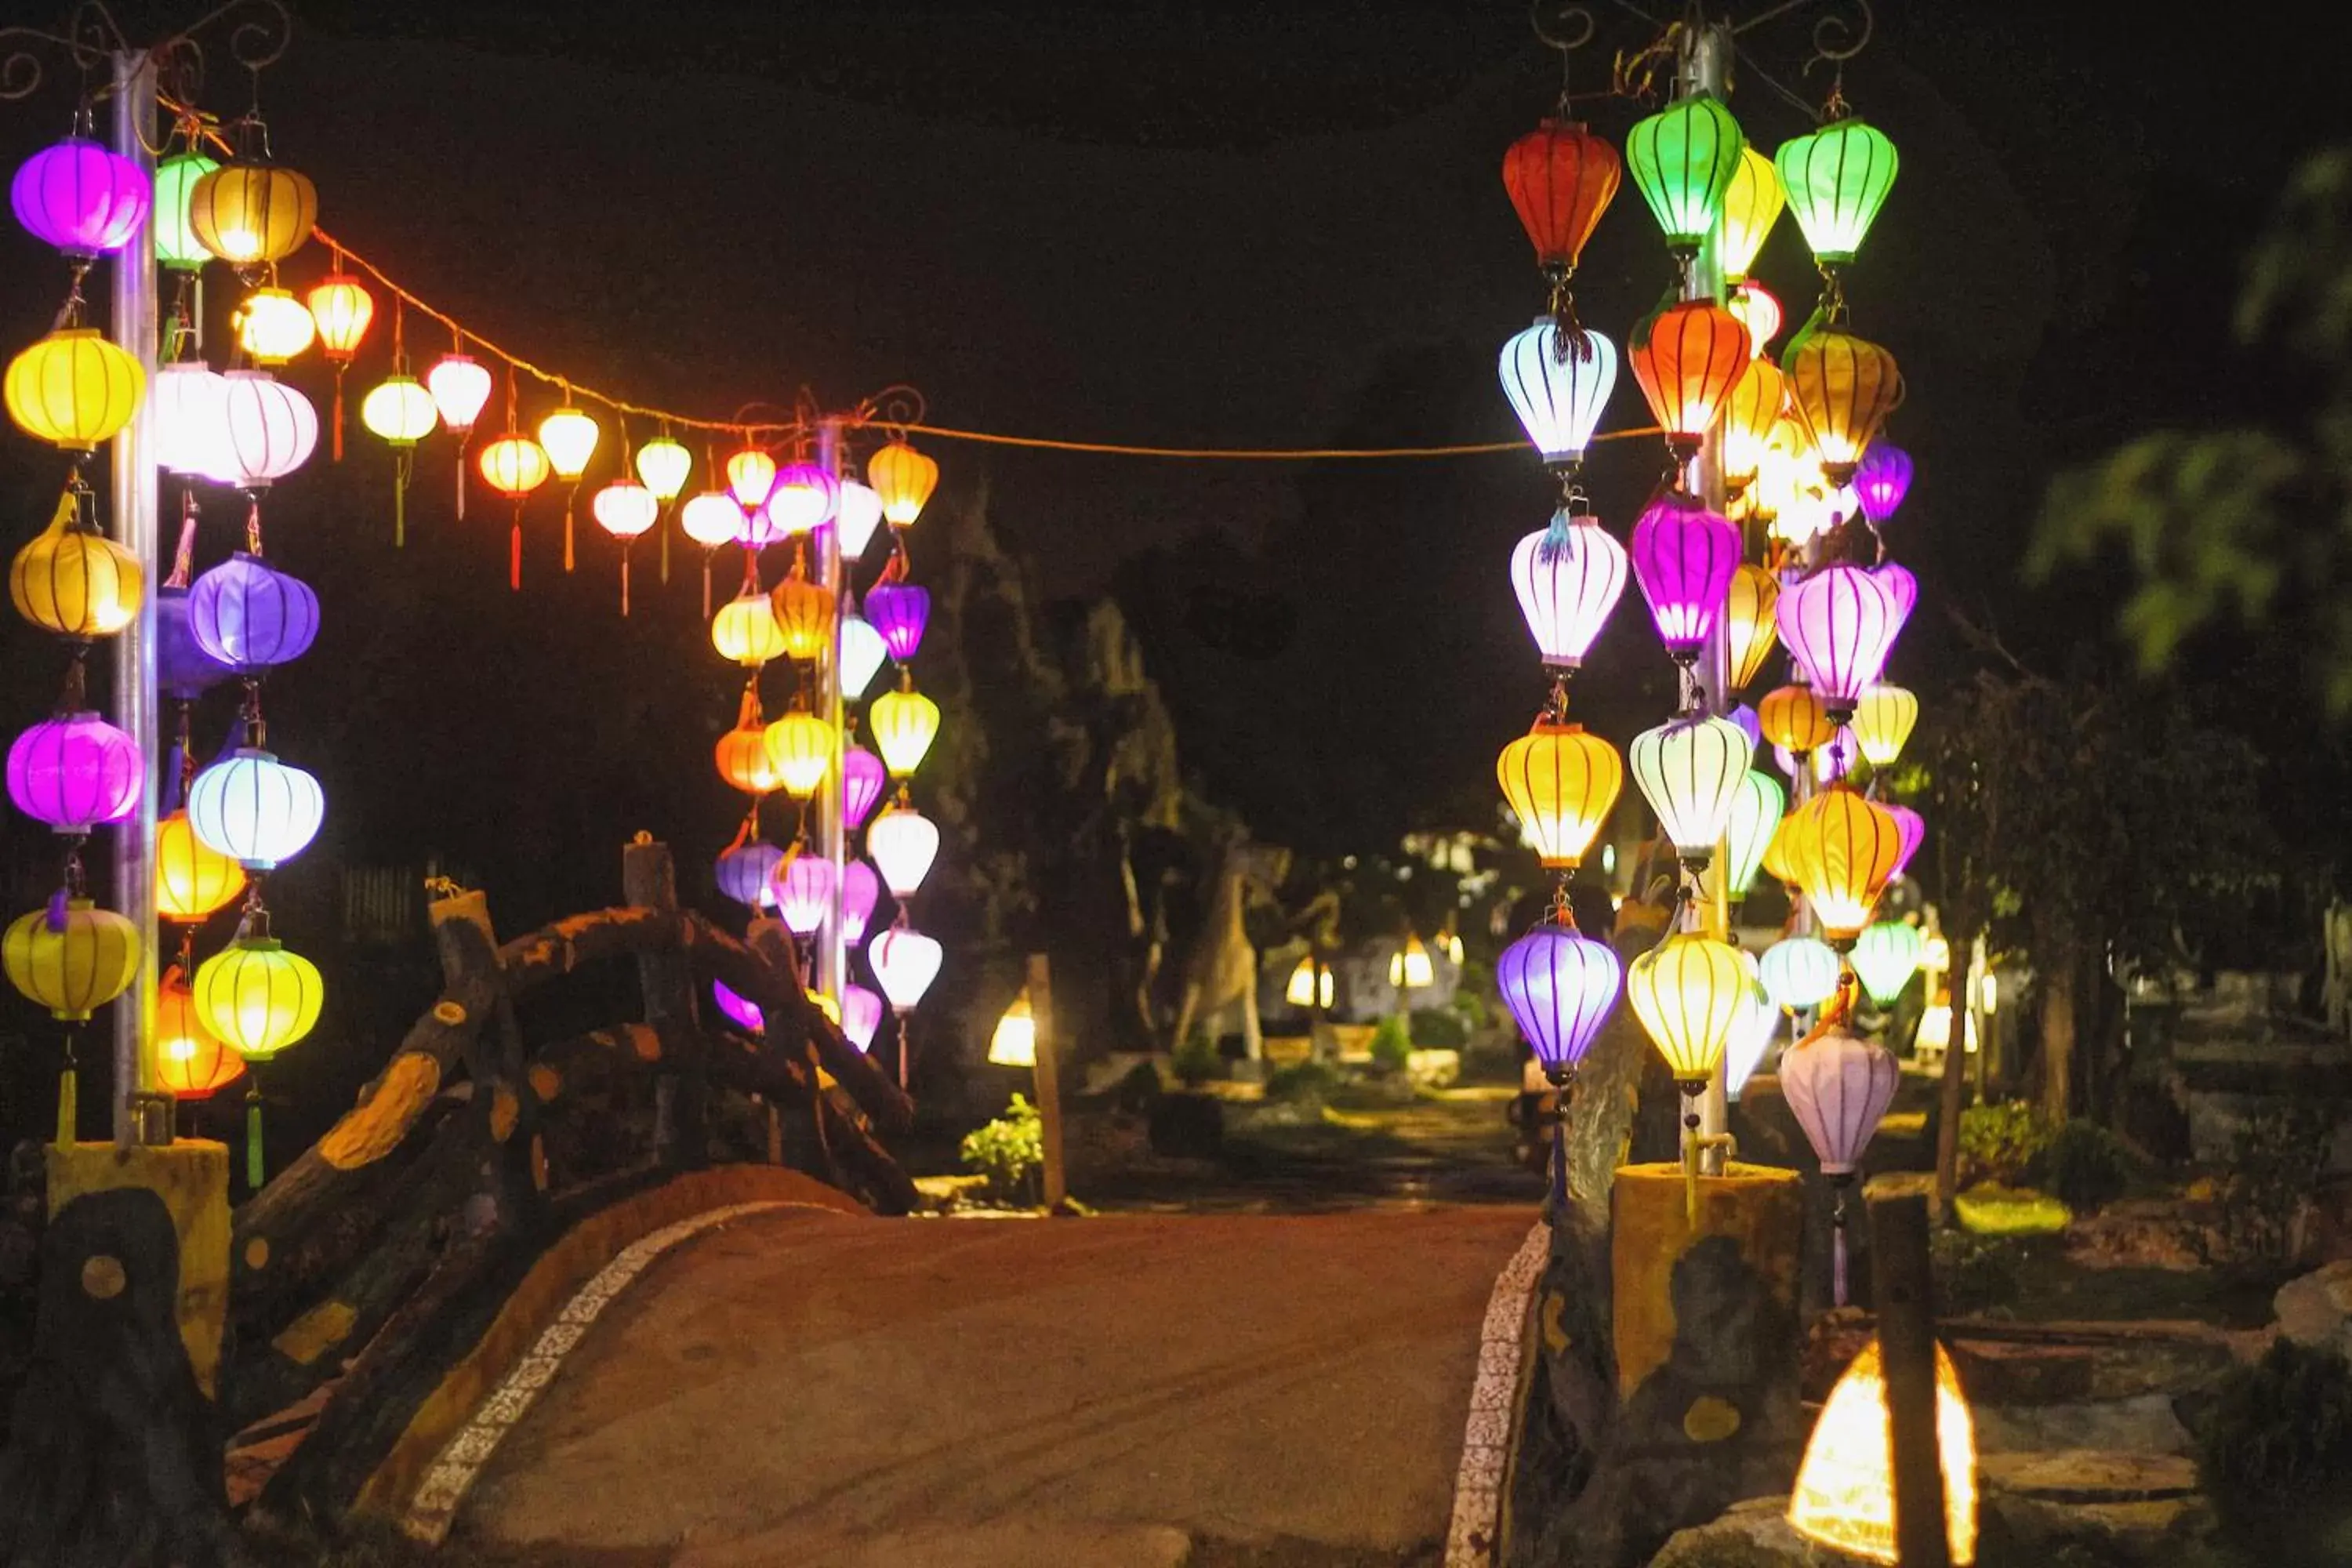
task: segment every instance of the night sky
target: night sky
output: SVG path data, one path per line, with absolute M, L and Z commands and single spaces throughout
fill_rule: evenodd
M 1496 172 L 1503 147 L 1549 109 L 1559 69 L 1515 4 L 1231 6 L 517 3 L 304 5 L 294 47 L 260 84 L 278 154 L 317 179 L 324 224 L 495 341 L 608 391 L 715 415 L 809 387 L 831 405 L 901 380 L 920 386 L 938 423 L 1023 434 L 1177 445 L 1414 444 L 1507 439 L 1517 429 L 1492 379 L 1496 347 L 1541 304 L 1542 288 Z M 2341 96 L 2294 90 L 2275 54 L 2152 23 L 2147 6 L 1958 4 L 1881 5 L 1878 39 L 1846 72 L 1846 95 L 1901 146 L 1903 177 L 1848 286 L 1856 327 L 1900 356 L 1912 393 L 1891 427 L 1922 476 L 1891 542 L 1924 584 L 1902 674 L 1924 689 L 1953 667 L 1944 610 L 1958 607 L 2042 658 L 2105 635 L 2103 583 L 2029 596 L 2014 567 L 2048 472 L 2151 423 L 2281 410 L 2290 395 L 2227 342 L 2238 254 L 2300 153 L 2348 129 Z M 1541 696 L 1503 570 L 1509 543 L 1547 514 L 1550 482 L 1530 458 L 1251 467 L 1033 454 L 931 440 L 953 505 L 985 492 L 991 523 L 1046 597 L 1118 593 L 1175 710 L 1187 761 L 1267 837 L 1328 852 L 1387 849 L 1406 825 L 1485 821 L 1494 752 Z M 504 510 L 484 495 L 463 526 L 448 517 L 446 446 L 422 458 L 406 552 L 389 549 L 388 462 L 354 423 L 352 461 L 306 472 L 270 510 L 272 552 L 320 587 L 329 630 L 270 695 L 282 744 L 328 781 L 327 853 L 287 874 L 287 899 L 321 903 L 328 861 L 409 865 L 435 849 L 484 873 L 511 927 L 613 896 L 616 843 L 646 826 L 697 858 L 723 840 L 730 798 L 703 761 L 732 700 L 704 640 L 688 566 L 620 624 L 603 540 L 572 580 L 554 574 L 557 512 L 535 502 L 526 593 L 504 591 Z M 1622 340 L 1670 278 L 1667 258 L 1630 184 L 1588 249 L 1578 291 L 1585 319 Z M 1579 698 L 1621 736 L 1664 711 L 1668 684 L 1633 608 L 1623 610 Z M 54 311 L 63 269 L 13 226 L 0 243 L 0 340 L 28 342 Z M 0 444 L 0 490 L 26 536 L 46 518 L 57 465 L 21 438 Z M 47 708 L 58 655 L 13 624 L 5 637 L 12 731 Z M 1655 448 L 1627 442 L 1594 465 L 1596 505 L 1622 527 L 1654 479 Z M 66 127 L 68 90 L 58 77 L 39 98 L 0 109 L 0 159 L 10 166 Z M 1809 98 L 1803 21 L 1790 16 L 1745 39 L 1757 62 Z M 1800 318 L 1812 289 L 1800 236 L 1784 217 L 1758 269 Z M 1804 128 L 1798 111 L 1748 79 L 1733 108 L 1767 148 Z M 11 824 L 12 885 L 25 894 L 50 871 L 47 847 Z M 207 106 L 233 114 L 246 89 L 216 58 Z M 1628 374 L 1606 425 L 1647 422 Z M 1642 110 L 1601 102 L 1591 118 L 1616 138 Z M 383 373 L 380 338 L 352 376 L 353 399 Z M 446 345 L 412 319 L 409 352 L 422 363 Z M 325 259 L 307 252 L 287 268 L 299 291 Z M 226 507 L 207 522 L 207 553 L 227 545 Z M 527 424 L 552 401 L 526 384 Z

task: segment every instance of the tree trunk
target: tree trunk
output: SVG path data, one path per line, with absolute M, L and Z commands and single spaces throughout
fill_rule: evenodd
M 2072 1077 L 2075 1051 L 2077 1016 L 2077 973 L 2072 954 L 2062 950 L 2049 962 L 2040 964 L 2042 985 L 2039 1013 L 2042 1036 L 2042 1084 L 2041 1109 L 2045 1119 L 2054 1125 L 2069 1120 L 2072 1105 Z M 1954 1035 L 1964 1041 L 1962 1017 L 1955 1006 Z
M 1940 1079 L 1935 1170 L 1936 1213 L 1940 1223 L 1948 1226 L 1958 1225 L 1956 1208 L 1958 1150 L 1969 1054 L 1966 1049 L 1969 999 L 1978 982 L 1971 966 L 1974 952 L 1973 932 L 1965 938 L 1956 936 L 1947 940 L 1956 955 L 1951 982 L 1951 1037 L 1946 1049 Z

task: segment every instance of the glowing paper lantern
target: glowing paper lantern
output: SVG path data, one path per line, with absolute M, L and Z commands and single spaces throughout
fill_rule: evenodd
M 601 430 L 593 417 L 583 410 L 567 405 L 545 416 L 538 428 L 538 444 L 553 476 L 568 482 L 576 481 L 583 475 L 600 441 Z
M 992 1065 L 1030 1068 L 1035 1067 L 1036 1026 L 1033 1006 L 1025 987 L 1011 1003 L 993 1027 L 987 1058 Z
M 209 657 L 241 673 L 253 673 L 290 662 L 310 647 L 319 626 L 319 606 L 314 592 L 299 580 L 278 571 L 261 557 L 240 552 L 198 576 L 189 591 L 189 625 L 199 646 Z
M 838 655 L 841 688 L 845 700 L 855 701 L 861 698 L 887 657 L 887 647 L 882 637 L 864 616 L 854 610 L 843 617 L 840 626 Z
M 1909 489 L 1914 473 L 1913 460 L 1905 450 L 1884 441 L 1874 441 L 1863 457 L 1853 481 L 1861 510 L 1874 523 L 1885 523 L 1898 510 Z
M 1753 362 L 1748 331 L 1738 318 L 1710 300 L 1677 303 L 1653 316 L 1636 331 L 1630 355 L 1635 378 L 1677 459 L 1686 461 L 1696 456 L 1735 384 Z
M 832 724 L 806 710 L 796 709 L 766 727 L 766 742 L 776 781 L 789 796 L 803 801 L 814 794 L 830 768 L 836 734 Z
M 339 270 L 331 273 L 307 293 L 305 300 L 322 352 L 331 362 L 346 364 L 354 357 L 373 317 L 373 298 L 357 278 Z
M 845 826 L 853 832 L 864 824 L 887 788 L 890 773 L 879 757 L 864 747 L 853 744 L 845 749 L 843 760 L 843 807 Z
M 144 574 L 136 554 L 91 529 L 80 526 L 80 508 L 71 496 L 61 498 L 48 526 L 15 555 L 8 577 L 12 605 L 28 622 L 56 635 L 81 641 L 113 635 L 135 619 L 144 593 Z
M 1583 731 L 1580 725 L 1556 721 L 1539 718 L 1528 734 L 1507 743 L 1498 758 L 1497 775 L 1501 789 L 1547 869 L 1570 869 L 1578 867 L 1622 789 L 1623 770 L 1616 751 L 1604 741 Z
M 324 984 L 317 966 L 269 937 L 242 936 L 199 966 L 192 987 L 198 1015 L 206 1026 L 248 1063 L 268 1061 L 307 1037 L 316 1024 L 323 1004 Z
M 205 446 L 206 475 L 221 483 L 248 490 L 261 489 L 299 468 L 314 451 L 320 429 L 316 411 L 307 396 L 262 370 L 238 370 L 224 373 L 223 421 Z
M 661 500 L 650 487 L 626 479 L 616 479 L 601 488 L 592 500 L 592 514 L 598 526 L 614 537 L 628 542 L 650 531 L 658 521 Z
M 635 453 L 634 470 L 643 487 L 665 505 L 681 494 L 691 472 L 692 458 L 687 447 L 665 435 L 641 445 Z
M 844 987 L 841 1025 L 845 1036 L 861 1053 L 868 1050 L 883 1016 L 884 1005 L 882 998 L 871 991 L 853 984 Z
M 1726 830 L 1747 770 L 1751 749 L 1744 732 L 1727 719 L 1703 715 L 1678 719 L 1636 735 L 1629 748 L 1629 761 L 1637 784 L 1685 864 L 1696 866 L 1708 860 Z
M 808 579 L 803 561 L 796 559 L 792 569 L 771 594 L 772 605 L 786 653 L 794 658 L 813 661 L 832 647 L 836 602 L 833 590 Z M 874 595 L 869 595 L 868 616 Z
M 534 438 L 509 434 L 488 443 L 478 456 L 477 468 L 485 480 L 498 492 L 517 502 L 547 482 L 553 469 L 548 452 Z
M 839 901 L 843 942 L 854 947 L 863 942 L 880 892 L 880 880 L 873 867 L 863 859 L 853 859 L 845 866 Z
M 1879 921 L 1867 926 L 1857 939 L 1851 956 L 1852 965 L 1865 992 L 1882 1007 L 1893 1005 L 1919 967 L 1925 944 L 1917 927 L 1905 921 Z
M 434 397 L 423 384 L 412 376 L 395 374 L 371 390 L 362 401 L 361 421 L 370 431 L 396 449 L 412 448 L 433 431 L 439 415 Z
M 1496 982 L 1512 1017 L 1553 1082 L 1560 1082 L 1580 1064 L 1614 1006 L 1622 987 L 1622 969 L 1612 949 L 1571 929 L 1548 923 L 1538 926 L 1506 948 L 1496 961 Z
M 10 746 L 6 765 L 8 795 L 20 811 L 62 834 L 87 835 L 95 825 L 125 820 L 136 811 L 143 788 L 143 766 L 136 745 L 126 733 L 91 711 L 73 711 L 39 721 L 20 733 Z
M 1775 689 L 1757 705 L 1761 739 L 1797 756 L 1803 756 L 1826 744 L 1837 731 L 1822 705 L 1809 687 L 1794 684 Z
M 1736 284 L 1747 279 L 1755 258 L 1784 205 L 1784 195 L 1772 159 L 1743 142 L 1738 163 L 1726 188 L 1717 238 L 1717 255 L 1726 281 Z
M 1391 956 L 1389 970 L 1389 984 L 1401 990 L 1425 988 L 1434 984 L 1434 968 L 1427 948 L 1416 933 L 1409 932 L 1405 942 Z
M 88 454 L 129 425 L 144 389 L 145 376 L 137 361 L 91 328 L 67 328 L 55 331 L 13 357 L 0 384 L 0 396 L 12 420 L 27 434 L 68 452 Z
M 756 910 L 772 906 L 772 877 L 783 859 L 783 850 L 763 839 L 740 839 L 719 854 L 714 863 L 715 882 L 722 895 Z
M 892 658 L 902 665 L 911 660 L 919 650 L 928 621 L 930 597 L 927 588 L 902 582 L 887 582 L 877 585 L 867 594 L 864 612 L 866 619 L 881 636 Z
M 25 996 L 47 1009 L 58 1019 L 73 1023 L 87 1019 L 94 1010 L 121 995 L 137 975 L 142 946 L 137 929 L 124 916 L 97 908 L 89 898 L 68 897 L 62 890 L 47 905 L 16 919 L 0 939 L 0 957 L 10 983 Z
M 1695 254 L 1714 227 L 1727 191 L 1739 165 L 1744 136 L 1729 110 L 1713 96 L 1695 95 L 1670 103 L 1664 110 L 1637 122 L 1627 134 L 1626 159 L 1632 175 L 1673 250 Z
M 722 1016 L 747 1032 L 755 1035 L 764 1033 L 764 1019 L 761 1010 L 755 1005 L 730 989 L 722 982 L 714 979 L 712 985 L 713 1000 Z
M 1563 279 L 1574 269 L 1583 247 L 1619 188 L 1623 166 L 1615 148 L 1579 122 L 1546 118 L 1536 130 L 1516 140 L 1505 153 L 1501 174 L 1508 196 L 1535 249 L 1539 266 L 1550 276 Z
M 1633 960 L 1627 973 L 1626 994 L 1635 1014 L 1686 1095 L 1702 1089 L 1720 1060 L 1752 984 L 1737 949 L 1720 940 L 1678 931 Z
M 219 428 L 225 418 L 226 381 L 201 362 L 186 361 L 160 366 L 152 384 L 152 426 L 159 468 L 183 475 L 202 475 L 210 433 Z
M 1744 490 L 1759 474 L 1764 454 L 1776 426 L 1784 416 L 1787 392 L 1785 379 L 1770 359 L 1759 354 L 1752 357 L 1729 391 L 1723 406 L 1717 435 L 1726 483 L 1734 491 Z
M 1883 423 L 1902 399 L 1904 383 L 1894 355 L 1885 349 L 1837 328 L 1823 328 L 1801 334 L 1790 346 L 1785 368 L 1792 404 L 1805 426 L 1826 476 L 1834 488 L 1849 485 Z
M 913 808 L 902 805 L 890 806 L 875 817 L 866 830 L 866 849 L 893 897 L 901 900 L 912 896 L 920 887 L 934 861 L 941 840 L 937 826 Z
M 234 859 L 248 870 L 270 870 L 299 855 L 314 837 L 323 819 L 323 792 L 313 776 L 257 748 L 245 747 L 200 772 L 189 790 L 187 810 L 195 833 L 207 847 Z
M 938 941 L 901 925 L 881 931 L 868 945 L 868 958 L 885 994 L 896 1014 L 904 1016 L 915 1008 L 936 978 L 944 955 Z
M 1766 994 L 1758 976 L 1759 967 L 1753 956 L 1742 951 L 1741 957 L 1753 983 L 1726 1047 L 1724 1070 L 1727 1099 L 1736 1100 L 1762 1061 L 1777 1034 L 1781 1015 Z
M 1630 551 L 1634 573 L 1668 654 L 1680 664 L 1693 663 L 1724 607 L 1742 550 L 1738 527 L 1685 496 L 1670 493 L 1652 503 L 1634 526 Z
M 834 900 L 834 868 L 830 861 L 814 854 L 795 853 L 785 859 L 772 879 L 773 898 L 781 917 L 789 930 L 801 936 L 812 935 L 823 926 L 831 912 Z
M 1820 940 L 1806 935 L 1781 938 L 1766 950 L 1759 963 L 1759 980 L 1769 1000 L 1777 1007 L 1794 1011 L 1820 1006 L 1836 993 L 1842 968 L 1836 952 Z
M 1730 665 L 1730 684 L 1734 692 L 1743 689 L 1753 681 L 1778 640 L 1774 614 L 1780 594 L 1779 579 L 1762 566 L 1745 563 L 1736 569 L 1727 591 L 1726 632 Z
M 1588 514 L 1579 514 L 1522 537 L 1511 557 L 1511 577 L 1517 599 L 1546 669 L 1578 668 L 1623 592 L 1628 570 L 1626 551 Z
M 1760 728 L 1756 710 L 1743 703 L 1732 709 L 1727 716 L 1733 722 L 1738 724 L 1748 739 L 1751 750 L 1761 742 Z
M 11 205 L 19 222 L 37 238 L 68 256 L 86 258 L 119 250 L 135 236 L 150 211 L 153 193 L 148 174 L 133 161 L 114 153 L 94 141 L 76 135 L 37 152 L 16 170 L 10 186 Z
M 299 173 L 275 164 L 236 160 L 201 177 L 190 190 L 189 226 L 199 243 L 215 256 L 237 266 L 283 260 L 308 241 L 315 226 L 317 201 L 313 182 Z
M 442 356 L 428 370 L 424 381 L 445 426 L 462 439 L 472 430 L 494 387 L 490 372 L 464 353 L 453 353 Z
M 869 728 L 883 762 L 893 777 L 907 777 L 916 771 L 936 738 L 940 723 L 940 712 L 935 701 L 904 684 L 899 689 L 884 694 L 873 700 L 869 710 Z
M 1784 313 L 1780 300 L 1769 289 L 1751 279 L 1741 283 L 1727 296 L 1726 309 L 1747 328 L 1749 335 L 1751 356 L 1764 355 L 1771 340 L 1777 336 L 1784 321 Z
M 1917 583 L 1916 576 L 1906 568 L 1893 561 L 1885 561 L 1870 569 L 1873 577 L 1887 594 L 1895 607 L 1898 626 L 1906 622 L 1916 603 Z
M 1564 341 L 1555 322 L 1541 317 L 1506 342 L 1497 363 L 1501 384 L 1530 440 L 1549 466 L 1572 468 L 1582 461 L 1618 374 L 1618 351 L 1606 336 L 1590 330 Z
M 1791 882 L 1804 894 L 1832 947 L 1849 946 L 1868 922 L 1881 891 L 1898 868 L 1902 835 L 1896 818 L 1843 783 L 1832 785 L 1794 810 L 1786 820 L 1784 856 Z
M 772 456 L 758 447 L 748 447 L 730 456 L 723 468 L 729 493 L 740 510 L 747 512 L 757 510 L 764 505 L 775 483 L 779 468 Z
M 813 463 L 793 463 L 780 468 L 762 511 L 775 535 L 788 537 L 810 533 L 832 517 L 838 496 L 838 480 L 824 468 Z
M 769 745 L 767 728 L 761 721 L 756 692 L 746 691 L 738 725 L 719 738 L 714 749 L 715 763 L 721 777 L 732 786 L 756 797 L 773 792 L 782 781 Z
M 1809 1540 L 1885 1566 L 1896 1563 L 1890 1426 L 1879 1343 L 1873 1338 L 1832 1387 L 1808 1443 L 1791 1496 L 1788 1520 L 1794 1530 Z M 1970 1568 L 1976 1558 L 1978 1501 L 1975 1442 L 1971 1416 L 1950 1357 L 1939 1343 L 1936 1352 L 1936 1432 L 1945 1497 L 1947 1548 L 1954 1568 Z
M 172 813 L 158 824 L 154 851 L 156 878 L 155 900 L 158 914 L 168 920 L 187 923 L 199 922 L 233 901 L 247 888 L 247 877 L 236 860 L 208 845 L 197 835 L 185 807 Z
M 786 652 L 786 641 L 769 597 L 748 581 L 737 596 L 719 610 L 712 622 L 711 641 L 722 657 L 749 668 L 756 668 Z
M 1735 902 L 1746 897 L 1782 816 L 1787 798 L 1780 785 L 1769 774 L 1750 769 L 1742 775 L 1726 831 L 1727 842 L 1727 894 Z
M 1877 679 L 1902 619 L 1885 587 L 1866 568 L 1836 563 L 1815 570 L 1782 593 L 1776 607 L 1776 623 L 1782 642 L 1833 724 L 1843 724 L 1852 717 L 1863 690 Z
M 204 1100 L 245 1074 L 244 1061 L 205 1026 L 198 1016 L 187 980 L 176 966 L 167 972 L 159 985 L 154 1020 L 154 1068 L 159 1087 L 182 1100 Z
M 156 651 L 158 689 L 167 695 L 190 701 L 234 673 L 229 668 L 209 656 L 197 643 L 188 619 L 188 590 L 165 584 L 156 595 Z
M 1790 206 L 1817 260 L 1830 267 L 1852 261 L 1895 181 L 1899 161 L 1894 145 L 1884 133 L 1859 119 L 1848 117 L 1782 143 L 1773 158 Z
M 1881 803 L 1881 808 L 1896 821 L 1899 847 L 1895 868 L 1888 879 L 1891 881 L 1903 876 L 1911 861 L 1924 843 L 1926 825 L 1919 814 L 1908 807 L 1890 803 Z
M 288 290 L 272 287 L 258 288 L 242 302 L 233 319 L 240 347 L 255 363 L 265 367 L 283 364 L 309 349 L 318 337 L 318 327 L 310 310 Z
M 1894 1098 L 1901 1076 L 1895 1058 L 1882 1047 L 1840 1029 L 1830 1029 L 1784 1053 L 1779 1072 L 1784 1096 L 1819 1159 L 1825 1176 L 1850 1176 Z
M 745 512 L 726 492 L 706 491 L 688 500 L 680 510 L 679 526 L 690 540 L 709 550 L 738 539 L 744 528 Z
M 881 497 L 867 485 L 854 479 L 843 479 L 840 484 L 835 519 L 840 553 L 845 560 L 859 560 L 883 521 Z
M 1889 767 L 1897 760 L 1916 724 L 1919 710 L 1917 698 L 1906 689 L 1879 682 L 1865 689 L 1860 696 L 1851 725 L 1863 756 L 1874 768 Z
M 213 258 L 194 235 L 189 220 L 190 201 L 195 184 L 219 166 L 214 160 L 198 152 L 182 151 L 157 161 L 153 175 L 153 243 L 156 263 L 167 268 L 195 272 Z
M 939 477 L 938 463 L 896 437 L 872 455 L 867 467 L 867 480 L 881 500 L 885 518 L 895 529 L 913 525 L 936 487 Z

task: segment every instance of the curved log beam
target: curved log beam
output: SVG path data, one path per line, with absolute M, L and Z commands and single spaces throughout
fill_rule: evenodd
M 678 916 L 650 909 L 619 906 L 565 918 L 504 943 L 495 953 L 512 997 L 519 999 L 543 984 L 597 963 L 658 951 L 678 943 Z

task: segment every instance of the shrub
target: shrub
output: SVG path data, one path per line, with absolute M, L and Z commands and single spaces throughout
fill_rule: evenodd
M 2126 1148 L 2114 1134 L 2095 1123 L 2078 1119 L 2070 1121 L 2058 1130 L 2037 1162 L 2045 1184 L 2068 1206 L 2078 1213 L 2094 1211 L 2121 1196 L 2128 1184 L 2132 1166 Z
M 1267 1099 L 1327 1099 L 1342 1080 L 1335 1068 L 1325 1063 L 1309 1060 L 1276 1069 L 1265 1079 L 1264 1093 Z
M 1178 1080 L 1193 1089 L 1223 1075 L 1223 1060 L 1216 1043 L 1205 1031 L 1196 1030 L 1174 1050 L 1171 1066 Z
M 2239 1527 L 2282 1529 L 2309 1523 L 2315 1505 L 2342 1509 L 2347 1488 L 2352 1488 L 2352 1366 L 2337 1351 L 2307 1349 L 2282 1337 L 2252 1365 L 2233 1368 L 2221 1376 L 2211 1408 L 2197 1436 L 2200 1484 L 2226 1521 Z
M 1043 1166 L 1042 1128 L 1038 1111 L 1022 1094 L 1014 1093 L 1004 1116 L 989 1122 L 964 1137 L 959 1152 L 965 1165 L 986 1176 L 992 1190 L 1008 1196 L 1019 1191 L 1029 1173 Z
M 1369 1051 L 1376 1068 L 1384 1071 L 1402 1071 L 1406 1066 L 1412 1047 L 1412 1033 L 1406 1019 L 1402 1016 L 1391 1015 L 1381 1020 L 1369 1044 Z
M 1163 1092 L 1159 1070 L 1151 1061 L 1135 1063 L 1113 1088 L 1113 1106 L 1118 1112 L 1132 1115 L 1148 1115 Z
M 2292 1250 L 2295 1218 L 2326 1167 L 2341 1104 L 2305 1099 L 2255 1114 L 2237 1135 L 2231 1170 L 2221 1189 L 2222 1245 L 2229 1257 L 2247 1261 L 2284 1262 Z
M 1453 1008 L 1414 1010 L 1409 1016 L 1409 1037 L 1412 1047 L 1427 1049 L 1461 1049 L 1469 1038 L 1469 1027 L 1464 1017 Z
M 1940 1228 L 1932 1237 L 1931 1250 L 1938 1312 L 1949 1315 L 1979 1315 L 2011 1306 L 2018 1297 L 2020 1283 L 2013 1247 L 1996 1237 L 1979 1236 L 1966 1230 Z
M 1963 1186 L 1989 1181 L 2012 1186 L 2023 1183 L 2035 1159 L 2050 1142 L 2050 1131 L 2027 1102 L 2012 1101 L 2000 1106 L 1975 1106 L 1962 1112 L 1959 1134 L 1960 1177 Z

